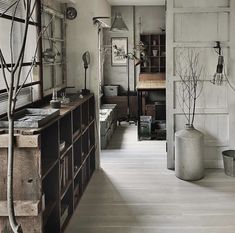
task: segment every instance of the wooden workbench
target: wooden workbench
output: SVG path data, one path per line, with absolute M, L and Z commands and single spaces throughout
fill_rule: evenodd
M 144 98 L 143 97 L 145 93 L 151 91 L 164 90 L 166 87 L 166 81 L 164 80 L 140 80 L 137 84 L 136 89 L 137 89 L 138 107 L 138 139 L 141 140 L 140 129 L 140 116 L 145 115 L 143 112 L 143 108 L 146 106 L 143 107 L 143 100 Z M 156 113 L 155 106 L 153 111 Z M 157 115 L 153 114 L 152 118 Z
M 165 80 L 147 80 L 143 81 L 139 81 L 137 84 L 137 88 L 136 86 L 137 91 L 140 90 L 150 90 L 161 89 L 165 89 L 166 85 L 165 82 L 166 84 Z

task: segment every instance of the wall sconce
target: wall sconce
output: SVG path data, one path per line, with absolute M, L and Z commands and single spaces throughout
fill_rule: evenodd
M 218 57 L 218 61 L 215 74 L 214 73 L 213 80 L 211 82 L 214 84 L 218 85 L 222 85 L 222 84 L 224 80 L 224 74 L 223 70 L 224 66 L 224 58 L 221 51 L 222 51 L 221 46 L 219 40 L 218 42 L 217 40 L 216 45 L 214 48 L 216 52 L 219 56 Z

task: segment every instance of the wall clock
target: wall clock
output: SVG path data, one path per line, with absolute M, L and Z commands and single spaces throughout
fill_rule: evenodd
M 77 10 L 73 7 L 67 7 L 66 12 L 66 18 L 71 20 L 76 18 L 77 16 Z

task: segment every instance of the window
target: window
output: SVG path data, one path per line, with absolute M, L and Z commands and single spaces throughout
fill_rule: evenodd
M 39 52 L 37 48 L 37 44 L 39 43 L 37 33 L 39 30 L 39 23 L 40 18 L 36 13 L 39 8 L 39 0 L 34 0 L 31 7 L 34 9 L 33 13 L 30 19 L 30 24 L 27 35 L 26 47 L 24 56 L 22 72 L 20 78 L 20 85 L 24 85 L 18 97 L 17 103 L 17 107 L 20 107 L 37 100 L 41 97 L 40 93 L 41 79 L 40 71 Z M 23 3 L 25 1 L 19 1 L 18 5 L 16 1 L 10 0 L 0 0 L 0 27 L 1 31 L 0 36 L 0 48 L 6 61 L 8 67 L 11 67 L 11 64 L 15 62 L 17 58 L 20 51 L 22 40 L 23 42 L 25 9 Z M 0 114 L 5 113 L 7 108 L 7 92 L 6 87 L 3 76 L 2 68 L 0 64 Z M 36 56 L 36 62 L 32 68 L 32 64 L 34 56 Z M 7 81 L 10 79 L 10 73 L 6 72 Z M 12 28 L 12 43 L 10 39 L 11 31 L 11 25 Z M 13 27 L 12 25 L 12 21 L 14 15 L 14 22 Z M 25 76 L 28 76 L 27 80 L 25 82 Z M 11 46 L 12 48 L 12 54 L 11 51 Z M 14 5 L 11 7 L 9 6 Z
M 65 72 L 66 68 L 65 63 L 65 31 L 64 26 L 65 24 L 64 19 L 64 15 L 61 13 L 44 6 L 43 8 L 42 21 L 42 26 L 50 25 L 45 32 L 43 38 L 42 42 L 43 64 L 43 85 L 44 95 L 52 94 L 52 89 L 55 88 L 60 89 L 66 86 L 65 77 Z

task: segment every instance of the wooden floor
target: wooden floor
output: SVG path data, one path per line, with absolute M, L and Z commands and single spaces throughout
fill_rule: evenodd
M 136 126 L 121 125 L 117 130 L 113 137 L 108 150 L 102 151 L 101 165 L 102 169 L 95 172 L 91 181 L 65 233 L 181 233 L 235 233 L 235 178 L 224 175 L 223 170 L 207 170 L 205 178 L 200 181 L 194 182 L 187 182 L 180 180 L 175 177 L 174 172 L 166 169 L 165 141 L 144 141 L 138 142 L 136 134 Z

